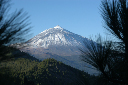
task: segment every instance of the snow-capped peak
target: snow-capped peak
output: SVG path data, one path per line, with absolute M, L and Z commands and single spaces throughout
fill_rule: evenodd
M 32 46 L 37 46 L 46 48 L 51 45 L 54 46 L 52 45 L 64 46 L 62 45 L 67 46 L 78 46 L 82 45 L 83 41 L 83 39 L 86 39 L 84 38 L 83 37 L 73 33 L 65 29 L 64 29 L 58 25 L 53 28 L 50 28 L 44 31 L 37 35 L 33 38 L 29 40 L 29 44 L 34 45 Z
M 64 29 L 58 25 L 53 28 L 57 29 Z

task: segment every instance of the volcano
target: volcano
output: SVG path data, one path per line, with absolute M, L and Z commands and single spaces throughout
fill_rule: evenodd
M 43 60 L 49 58 L 53 58 L 57 60 L 57 61 L 61 61 L 66 64 L 71 66 L 80 70 L 82 70 L 91 74 L 93 73 L 93 75 L 96 71 L 92 69 L 86 68 L 85 69 L 85 65 L 89 67 L 93 67 L 92 66 L 82 61 L 81 61 L 80 57 L 80 53 L 79 48 L 83 46 L 83 41 L 91 42 L 90 40 L 77 34 L 71 32 L 65 29 L 58 25 L 52 28 L 47 29 L 44 31 L 40 33 L 26 42 L 27 47 L 26 47 L 22 49 L 21 50 L 28 53 L 38 59 Z

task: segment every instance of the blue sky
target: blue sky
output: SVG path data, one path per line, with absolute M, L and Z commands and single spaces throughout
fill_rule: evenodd
M 25 12 L 27 12 L 30 17 L 31 26 L 33 26 L 31 33 L 33 33 L 33 35 L 29 38 L 31 38 L 43 31 L 47 29 L 55 27 L 56 25 L 60 25 L 61 27 L 70 31 L 76 34 L 80 35 L 84 37 L 90 38 L 90 36 L 94 36 L 100 33 L 103 37 L 107 34 L 104 33 L 108 32 L 103 27 L 103 20 L 101 16 L 100 8 L 101 0 L 12 0 L 11 3 L 12 3 L 11 10 L 14 11 L 15 9 L 19 9 L 23 8 Z

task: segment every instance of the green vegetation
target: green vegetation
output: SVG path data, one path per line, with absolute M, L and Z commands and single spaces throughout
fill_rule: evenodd
M 0 79 L 1 77 L 0 82 L 3 84 L 1 85 L 5 85 L 9 83 L 9 84 L 13 84 L 17 85 L 18 82 L 20 84 L 18 85 L 22 85 L 24 82 L 24 77 L 27 77 L 29 81 L 35 81 L 33 82 L 37 85 L 40 84 L 49 85 L 53 84 L 57 85 L 57 84 L 61 85 L 68 84 L 73 84 L 85 82 L 85 81 L 88 82 L 87 79 L 84 81 L 81 80 L 79 76 L 81 75 L 79 74 L 82 74 L 82 71 L 80 71 L 69 66 L 65 65 L 64 64 L 53 59 L 47 59 L 41 62 L 33 61 L 28 59 L 22 58 L 17 58 L 19 59 L 15 59 L 8 62 L 1 62 L 0 65 L 0 76 L 1 74 Z M 6 82 L 7 79 L 10 82 Z M 88 76 L 90 75 L 86 74 L 84 74 Z M 80 76 L 82 77 L 82 75 Z
M 15 57 L 7 61 L 4 60 L 0 62 L 0 79 L 1 85 L 24 85 L 25 79 L 26 77 L 27 79 L 27 81 L 35 83 L 33 84 L 36 85 L 87 85 L 91 82 L 90 80 L 91 76 L 88 74 L 84 72 L 77 69 L 73 68 L 70 66 L 66 65 L 61 62 L 56 61 L 55 59 L 51 59 L 51 58 L 43 60 L 44 61 L 40 61 L 37 59 L 33 59 L 33 57 L 26 53 L 22 52 L 19 51 L 15 49 L 18 53 L 14 55 L 10 55 Z M 28 56 L 26 58 L 22 57 L 24 56 Z M 18 57 L 20 53 L 21 55 L 22 56 Z M 13 51 L 14 53 L 14 48 Z
M 7 47 L 9 50 L 11 54 L 8 59 L 0 61 L 0 84 L 3 85 L 104 85 L 114 85 L 112 84 L 106 80 L 105 80 L 103 75 L 98 76 L 90 75 L 87 73 L 83 71 L 81 71 L 70 66 L 66 65 L 61 62 L 54 59 L 48 58 L 50 59 L 46 59 L 42 61 L 41 61 L 33 57 L 26 53 L 22 52 L 21 52 L 17 49 L 9 47 Z

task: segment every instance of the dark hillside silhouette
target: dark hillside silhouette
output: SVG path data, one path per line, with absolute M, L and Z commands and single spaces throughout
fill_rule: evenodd
M 7 85 L 9 81 L 10 82 L 9 85 L 94 85 L 94 84 L 97 79 L 95 76 L 92 76 L 87 73 L 84 72 L 77 69 L 73 68 L 70 66 L 66 65 L 61 62 L 59 62 L 54 59 L 46 59 L 40 62 L 38 61 L 32 60 L 30 60 L 34 58 L 30 58 L 33 56 L 30 56 L 28 60 L 27 58 L 22 58 L 22 56 L 24 57 L 25 56 L 25 52 L 21 57 L 17 58 L 13 58 L 13 59 L 7 62 L 4 61 L 0 62 L 0 84 L 5 85 Z M 8 82 L 6 82 L 6 79 L 8 79 Z M 27 54 L 26 54 L 27 56 L 29 55 Z M 92 82 L 93 81 L 95 82 Z

